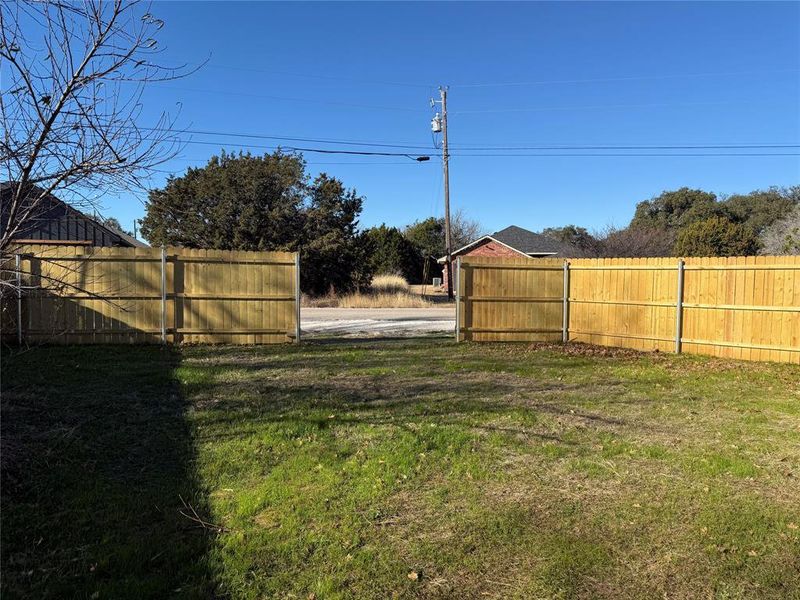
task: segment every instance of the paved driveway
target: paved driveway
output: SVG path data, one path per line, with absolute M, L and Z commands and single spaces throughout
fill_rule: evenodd
M 301 308 L 301 325 L 302 333 L 307 336 L 321 335 L 364 336 L 409 336 L 433 333 L 449 333 L 454 331 L 455 323 L 455 308 L 451 306 L 444 308 L 392 309 L 305 308 Z

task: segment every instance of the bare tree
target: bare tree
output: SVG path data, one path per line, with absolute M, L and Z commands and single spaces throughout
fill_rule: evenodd
M 151 127 L 141 126 L 142 94 L 147 83 L 181 78 L 191 71 L 184 65 L 169 68 L 156 62 L 161 51 L 155 38 L 164 23 L 148 12 L 148 7 L 135 0 L 84 0 L 77 2 L 54 0 L 16 0 L 0 4 L 0 57 L 3 79 L 0 112 L 4 124 L 0 151 L 7 184 L 2 194 L 0 242 L 0 259 L 8 259 L 9 246 L 49 205 L 48 199 L 55 193 L 74 204 L 92 203 L 99 193 L 140 188 L 157 167 L 180 151 L 180 139 L 172 118 L 164 112 Z
M 453 250 L 468 244 L 485 234 L 485 230 L 483 226 L 479 221 L 469 218 L 462 209 L 458 209 L 451 218 L 451 230 L 453 242 Z
M 761 253 L 769 255 L 795 255 L 800 254 L 800 204 L 799 202 L 787 216 L 777 221 L 767 228 L 761 239 L 763 246 Z
M 584 250 L 587 256 L 608 257 L 659 257 L 670 256 L 675 242 L 675 233 L 665 228 L 642 226 L 630 226 L 623 229 L 619 229 L 613 226 L 609 226 L 601 231 L 593 234 L 594 242 Z

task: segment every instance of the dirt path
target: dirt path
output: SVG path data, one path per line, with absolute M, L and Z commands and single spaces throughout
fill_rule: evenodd
M 443 308 L 399 309 L 354 309 L 332 308 L 301 308 L 301 323 L 302 333 L 307 336 L 335 334 L 345 336 L 381 336 L 385 335 L 402 336 L 453 331 L 455 326 L 455 309 L 451 306 Z

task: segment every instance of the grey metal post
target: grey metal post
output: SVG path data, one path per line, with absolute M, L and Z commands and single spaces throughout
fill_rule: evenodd
M 568 342 L 569 336 L 569 287 L 570 279 L 569 262 L 565 260 L 563 266 L 563 294 L 562 317 L 562 342 L 564 343 Z
M 300 254 L 298 250 L 295 255 L 295 305 L 296 315 L 295 338 L 295 343 L 300 343 L 301 339 L 301 302 L 300 279 Z
M 17 253 L 15 256 L 15 266 L 17 277 L 17 328 L 18 344 L 22 345 L 23 335 L 22 310 L 22 284 L 21 261 L 21 256 Z
M 684 262 L 682 258 L 678 262 L 677 298 L 676 307 L 676 322 L 675 345 L 675 353 L 681 353 L 682 345 L 683 315 L 684 269 Z
M 166 307 L 166 299 L 167 295 L 166 284 L 166 247 L 162 245 L 161 250 L 161 340 L 162 344 L 167 344 L 167 330 Z
M 455 338 L 456 342 L 460 342 L 460 325 L 461 303 L 461 258 L 460 256 L 456 258 L 456 271 L 455 269 L 456 278 L 455 282 L 456 288 L 456 293 L 455 297 L 456 301 L 456 309 L 455 314 L 456 318 L 455 325 Z

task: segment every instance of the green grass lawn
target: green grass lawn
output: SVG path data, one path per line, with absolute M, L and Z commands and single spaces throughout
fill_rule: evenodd
M 431 338 L 405 341 L 354 341 L 268 347 L 190 347 L 178 350 L 150 347 L 42 348 L 2 358 L 2 598 L 303 598 L 800 598 L 800 368 L 600 349 L 583 346 L 476 345 Z

